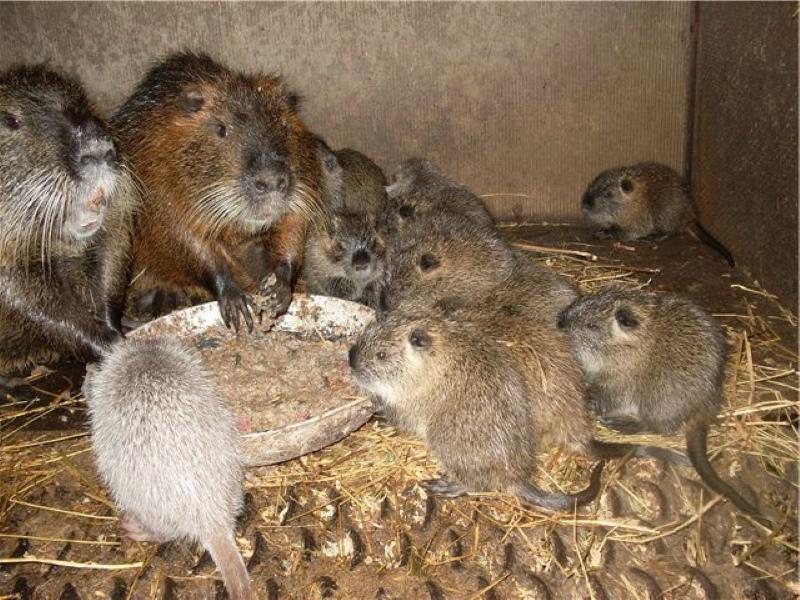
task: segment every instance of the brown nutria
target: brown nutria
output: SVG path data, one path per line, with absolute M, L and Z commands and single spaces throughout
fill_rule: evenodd
M 97 360 L 107 344 L 119 338 L 130 254 L 130 230 L 137 199 L 134 186 L 107 126 L 97 114 L 80 83 L 42 66 L 19 67 L 0 73 L 0 373 L 19 370 L 61 355 L 74 355 L 87 360 Z
M 387 414 L 393 424 L 422 438 L 445 472 L 442 478 L 427 483 L 433 492 L 454 497 L 469 492 L 504 491 L 518 495 L 527 502 L 554 510 L 569 510 L 592 501 L 599 493 L 602 462 L 593 470 L 590 486 L 575 494 L 550 493 L 537 488 L 529 481 L 536 462 L 536 452 L 550 442 L 572 449 L 583 449 L 592 439 L 592 421 L 583 403 L 579 372 L 567 344 L 555 330 L 530 321 L 515 321 L 536 344 L 518 343 L 521 333 L 517 327 L 501 332 L 502 325 L 479 327 L 472 323 L 394 311 L 369 325 L 350 351 L 350 363 L 356 382 L 378 397 L 389 408 Z
M 317 155 L 322 167 L 323 183 L 326 199 L 326 206 L 331 210 L 342 213 L 365 213 L 379 216 L 386 207 L 386 178 L 379 166 L 367 156 L 348 147 L 334 152 L 322 137 L 316 136 Z
M 386 247 L 375 217 L 367 213 L 334 213 L 324 222 L 315 223 L 310 229 L 306 243 L 303 274 L 307 293 L 327 295 L 360 302 L 376 309 L 386 277 Z
M 199 358 L 171 338 L 129 339 L 113 347 L 99 365 L 90 365 L 84 385 L 84 392 L 89 410 L 93 450 L 98 470 L 123 516 L 121 523 L 133 540 L 164 542 L 182 538 L 201 543 L 211 555 L 220 571 L 232 598 L 250 599 L 249 577 L 234 538 L 235 519 L 241 508 L 243 471 L 239 437 L 233 416 L 221 399 L 213 379 Z
M 677 172 L 665 165 L 652 162 L 644 162 L 625 167 L 612 168 L 603 172 L 594 179 L 582 197 L 582 207 L 585 217 L 592 223 L 603 227 L 597 234 L 601 237 L 613 237 L 625 240 L 662 239 L 687 228 L 699 239 L 714 249 L 733 267 L 735 262 L 730 252 L 703 227 L 698 220 L 688 191 Z
M 447 176 L 435 165 L 431 161 L 419 158 L 409 158 L 401 164 L 395 178 L 395 182 L 386 188 L 391 208 L 387 214 L 387 221 L 392 230 L 402 232 L 409 222 L 424 220 L 429 214 L 444 212 L 453 213 L 466 217 L 479 226 L 494 231 L 494 220 L 482 200 L 466 187 L 454 181 Z
M 252 274 L 238 255 L 241 248 L 262 239 L 264 259 L 277 276 L 279 312 L 287 308 L 302 259 L 307 217 L 315 215 L 319 203 L 320 171 L 314 139 L 298 116 L 298 99 L 278 76 L 246 75 L 229 69 L 204 55 L 184 53 L 168 57 L 151 69 L 112 120 L 146 194 L 134 236 L 132 296 L 140 296 L 157 287 L 172 291 L 196 287 L 205 288 L 219 303 L 224 322 L 238 329 L 241 317 L 251 329 L 252 321 L 247 294 L 257 291 L 262 273 Z
M 494 233 L 461 216 L 444 212 L 428 217 L 424 223 L 416 224 L 393 245 L 389 282 L 382 296 L 381 307 L 385 310 L 412 306 L 423 312 L 432 308 L 452 311 L 466 306 L 481 307 L 492 310 L 501 306 L 508 313 L 546 321 L 555 327 L 557 315 L 578 296 L 578 287 L 573 281 L 548 268 L 537 265 L 523 252 L 514 251 Z
M 466 216 L 443 211 L 428 214 L 424 221 L 409 223 L 407 229 L 393 240 L 390 251 L 388 283 L 382 298 L 382 309 L 391 310 L 409 303 L 419 308 L 444 304 L 451 308 L 481 301 L 497 284 L 509 278 L 514 266 L 514 251 L 495 232 L 477 224 Z
M 704 482 L 713 490 L 731 499 L 740 510 L 758 516 L 758 510 L 718 476 L 707 458 L 707 435 L 710 422 L 715 418 L 721 405 L 727 353 L 727 341 L 718 323 L 703 310 L 688 300 L 674 294 L 627 290 L 613 286 L 600 292 L 582 297 L 562 314 L 558 324 L 570 337 L 585 376 L 589 397 L 602 423 L 624 432 L 651 432 L 671 434 L 684 427 L 689 458 Z

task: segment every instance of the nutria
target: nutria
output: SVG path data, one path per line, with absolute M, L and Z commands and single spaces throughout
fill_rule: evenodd
M 582 207 L 585 217 L 592 223 L 603 227 L 597 234 L 601 237 L 613 237 L 625 240 L 662 239 L 687 228 L 699 239 L 714 249 L 733 267 L 735 262 L 730 252 L 703 227 L 698 220 L 688 191 L 677 172 L 660 163 L 644 162 L 625 167 L 618 167 L 604 171 L 594 179 L 582 197 Z
M 93 449 L 98 470 L 122 515 L 121 524 L 133 540 L 164 542 L 181 538 L 201 543 L 214 559 L 233 599 L 250 599 L 249 577 L 234 538 L 235 519 L 241 509 L 243 471 L 239 437 L 233 416 L 221 399 L 212 377 L 198 358 L 173 338 L 132 339 L 115 346 L 103 359 L 101 365 L 91 365 L 83 387 L 89 411 Z
M 589 398 L 603 424 L 624 432 L 652 432 L 671 435 L 684 427 L 689 458 L 704 482 L 714 491 L 729 498 L 741 511 L 758 516 L 758 510 L 718 476 L 707 458 L 707 435 L 710 423 L 718 413 L 722 400 L 728 344 L 720 325 L 703 310 L 688 300 L 674 294 L 627 290 L 613 286 L 605 290 L 579 299 L 562 314 L 558 324 L 570 337 L 585 376 Z
M 443 212 L 454 213 L 468 218 L 480 227 L 494 231 L 494 220 L 482 200 L 467 188 L 451 179 L 429 160 L 418 158 L 409 158 L 401 164 L 395 176 L 395 182 L 386 189 L 392 208 L 387 215 L 387 221 L 393 231 L 402 232 L 409 222 L 426 219 L 429 214 Z
M 326 204 L 331 210 L 342 213 L 363 213 L 378 215 L 385 209 L 387 203 L 386 186 L 387 182 L 384 173 L 377 164 L 361 152 L 348 148 L 333 151 L 323 138 L 316 136 L 317 148 L 317 155 L 322 167 L 323 179 L 323 187 L 327 199 Z
M 493 231 L 480 226 L 466 216 L 442 211 L 427 215 L 424 221 L 409 223 L 402 235 L 394 237 L 390 249 L 388 284 L 382 298 L 382 308 L 389 310 L 411 303 L 418 308 L 445 303 L 451 308 L 478 302 L 493 290 L 495 286 L 510 276 L 514 266 L 514 253 L 508 244 Z
M 97 360 L 107 345 L 120 337 L 129 260 L 131 221 L 137 203 L 134 186 L 107 126 L 97 113 L 79 81 L 42 66 L 16 67 L 0 74 L 0 373 L 20 370 L 61 355 L 73 355 L 88 360 Z
M 238 256 L 239 249 L 262 239 L 264 260 L 277 277 L 280 303 L 276 312 L 285 311 L 291 298 L 291 289 L 300 265 L 308 217 L 315 215 L 319 204 L 320 169 L 315 142 L 298 115 L 298 99 L 278 76 L 248 75 L 227 68 L 205 55 L 186 53 L 170 56 L 152 68 L 111 121 L 146 193 L 134 238 L 132 296 L 143 296 L 156 287 L 174 291 L 200 286 L 211 293 L 219 303 L 224 322 L 238 329 L 241 318 L 253 328 L 247 293 L 257 292 L 263 272 L 252 273 Z
M 555 327 L 557 315 L 577 297 L 578 289 L 575 282 L 546 267 L 535 264 L 526 253 L 512 250 L 499 236 L 463 216 L 444 212 L 428 217 L 424 223 L 416 224 L 392 245 L 389 282 L 382 297 L 381 307 L 385 310 L 412 305 L 418 310 L 440 309 L 448 312 L 467 306 L 477 307 L 484 305 L 491 311 L 501 305 L 506 312 L 547 321 Z
M 386 247 L 375 217 L 365 213 L 332 213 L 327 221 L 314 224 L 310 229 L 306 243 L 303 275 L 308 293 L 321 294 L 357 301 L 376 309 L 386 274 Z
M 367 327 L 350 351 L 350 363 L 356 382 L 389 406 L 388 416 L 396 426 L 422 438 L 443 469 L 444 477 L 428 483 L 432 492 L 454 497 L 469 492 L 504 491 L 518 495 L 527 502 L 554 510 L 569 510 L 592 501 L 599 493 L 602 462 L 593 469 L 590 486 L 575 494 L 551 493 L 536 488 L 529 480 L 536 462 L 536 452 L 550 442 L 579 450 L 591 443 L 592 421 L 583 403 L 579 372 L 566 341 L 551 333 L 551 329 L 531 321 L 518 320 L 512 330 L 497 332 L 502 326 L 479 327 L 472 323 L 394 311 Z M 526 336 L 536 345 L 517 341 Z

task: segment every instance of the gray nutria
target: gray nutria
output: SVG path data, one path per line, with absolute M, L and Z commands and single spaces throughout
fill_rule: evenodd
M 98 115 L 80 83 L 43 66 L 19 67 L 0 73 L 0 373 L 24 369 L 40 361 L 51 361 L 61 355 L 74 355 L 87 360 L 96 360 L 108 345 L 121 337 L 121 314 L 124 305 L 130 255 L 130 232 L 137 199 L 135 188 L 106 125 Z
M 249 293 L 257 292 L 267 268 L 276 274 L 277 313 L 285 311 L 291 299 L 291 290 L 300 267 L 307 224 L 319 209 L 321 172 L 314 139 L 298 115 L 298 98 L 277 76 L 247 75 L 227 68 L 204 55 L 185 53 L 170 56 L 153 67 L 111 121 L 146 193 L 135 234 L 132 293 L 139 309 L 157 314 L 173 303 L 166 298 L 187 289 L 201 288 L 218 300 L 225 323 L 239 329 L 241 319 L 252 329 Z M 252 263 L 238 256 L 243 246 L 252 255 L 252 243 L 259 242 L 266 265 L 263 270 L 253 270 Z
M 731 253 L 699 223 L 689 194 L 679 175 L 671 168 L 659 163 L 645 162 L 625 167 L 612 168 L 603 172 L 594 179 L 582 197 L 582 207 L 585 217 L 592 223 L 602 227 L 598 235 L 605 237 L 614 237 L 624 240 L 661 239 L 687 228 L 697 237 L 716 251 L 733 267 L 735 263 Z
M 428 215 L 443 212 L 456 214 L 467 218 L 480 227 L 494 232 L 494 220 L 482 200 L 466 187 L 452 180 L 429 160 L 418 158 L 409 158 L 400 165 L 393 184 L 387 187 L 387 191 L 391 208 L 387 213 L 387 223 L 391 231 L 401 233 L 412 223 L 425 220 Z
M 433 492 L 449 496 L 496 490 L 512 493 L 533 504 L 556 510 L 569 510 L 592 501 L 599 492 L 602 461 L 593 471 L 589 487 L 573 495 L 542 491 L 529 482 L 536 463 L 536 454 L 548 441 L 574 449 L 585 448 L 591 441 L 592 422 L 583 404 L 580 374 L 566 343 L 562 343 L 556 330 L 529 321 L 525 333 L 536 339 L 535 345 L 516 343 L 520 332 L 488 330 L 467 322 L 394 311 L 369 326 L 350 350 L 350 364 L 357 383 L 377 396 L 388 409 L 387 416 L 397 426 L 422 438 L 445 472 L 442 478 L 428 483 Z
M 242 600 L 251 598 L 249 577 L 234 538 L 235 519 L 242 506 L 243 469 L 238 436 L 233 415 L 227 410 L 211 376 L 198 357 L 182 347 L 178 341 L 165 338 L 132 339 L 115 346 L 99 366 L 91 365 L 84 384 L 84 391 L 90 414 L 93 449 L 98 470 L 123 516 L 121 525 L 133 540 L 164 542 L 179 538 L 200 542 L 210 553 L 221 573 L 232 599 Z
M 593 471 L 591 485 L 575 495 L 552 494 L 538 489 L 529 483 L 537 452 L 551 443 L 571 451 L 586 451 L 603 459 L 632 455 L 673 460 L 682 464 L 685 457 L 671 451 L 653 447 L 600 442 L 594 439 L 592 414 L 586 407 L 580 369 L 569 346 L 569 340 L 553 324 L 507 314 L 503 309 L 478 308 L 461 310 L 457 318 L 400 311 L 384 314 L 369 326 L 350 350 L 349 360 L 356 382 L 376 397 L 387 418 L 395 425 L 422 438 L 445 471 L 445 478 L 431 483 L 431 489 L 438 494 L 456 496 L 471 491 L 503 490 L 518 495 L 528 502 L 556 510 L 568 510 L 592 500 L 598 493 L 602 463 Z
M 581 298 L 564 312 L 558 325 L 569 335 L 585 375 L 589 397 L 602 423 L 625 432 L 650 432 L 672 434 L 684 427 L 689 458 L 704 482 L 713 490 L 729 498 L 742 511 L 758 516 L 758 510 L 718 476 L 707 459 L 707 435 L 710 422 L 717 416 L 722 400 L 728 343 L 718 323 L 704 311 L 688 300 L 673 294 L 623 290 L 613 287 Z
M 386 277 L 386 247 L 375 217 L 367 213 L 332 213 L 326 223 L 316 223 L 310 228 L 306 244 L 303 274 L 307 291 L 313 294 L 322 294 L 360 302 L 376 309 Z

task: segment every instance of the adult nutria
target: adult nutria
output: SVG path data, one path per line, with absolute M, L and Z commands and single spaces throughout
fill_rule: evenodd
M 614 168 L 604 171 L 594 179 L 582 197 L 582 207 L 585 217 L 592 223 L 603 227 L 597 234 L 602 237 L 614 237 L 624 240 L 661 239 L 688 228 L 699 239 L 714 249 L 733 267 L 735 262 L 730 252 L 703 227 L 698 220 L 688 190 L 674 170 L 662 164 L 651 162 L 642 162 L 631 166 Z
M 418 158 L 409 158 L 401 164 L 395 177 L 395 182 L 386 188 L 390 203 L 393 207 L 387 215 L 388 222 L 393 231 L 403 231 L 409 223 L 426 219 L 428 215 L 443 212 L 454 213 L 468 218 L 477 225 L 490 231 L 494 231 L 494 220 L 482 200 L 467 188 L 451 179 L 429 160 Z
M 378 302 L 386 276 L 386 247 L 375 217 L 367 213 L 332 213 L 325 222 L 316 223 L 310 228 L 306 242 L 303 276 L 307 293 L 322 294 L 360 302 L 374 308 L 378 308 Z
M 96 361 L 108 344 L 119 339 L 129 260 L 131 220 L 137 203 L 134 187 L 107 127 L 94 108 L 79 81 L 60 74 L 44 66 L 19 67 L 0 73 L 0 374 L 15 371 L 68 354 Z
M 356 382 L 388 405 L 387 414 L 393 424 L 422 438 L 445 472 L 442 478 L 428 483 L 433 492 L 454 497 L 469 492 L 504 491 L 518 495 L 528 502 L 554 510 L 569 510 L 592 501 L 599 491 L 602 462 L 593 470 L 590 486 L 575 494 L 550 493 L 536 488 L 529 480 L 536 462 L 536 453 L 549 441 L 575 450 L 585 447 L 591 440 L 592 423 L 583 403 L 579 372 L 566 343 L 544 326 L 528 321 L 525 330 L 532 343 L 518 343 L 522 332 L 480 327 L 466 321 L 456 321 L 394 311 L 369 326 L 350 350 L 350 363 Z
M 142 296 L 156 288 L 174 291 L 200 286 L 217 298 L 224 321 L 238 329 L 241 319 L 253 327 L 247 294 L 257 291 L 263 272 L 253 273 L 237 254 L 242 247 L 262 239 L 264 259 L 276 274 L 280 312 L 285 310 L 291 299 L 291 288 L 301 263 L 307 218 L 315 213 L 319 203 L 320 171 L 315 142 L 298 115 L 298 99 L 279 77 L 238 73 L 201 54 L 184 53 L 171 56 L 151 69 L 112 120 L 146 195 L 135 232 L 132 296 Z
M 714 491 L 727 497 L 742 511 L 758 516 L 758 510 L 729 485 L 720 479 L 707 458 L 707 435 L 710 422 L 715 418 L 721 404 L 728 344 L 719 324 L 697 305 L 677 295 L 619 289 L 613 287 L 578 300 L 562 314 L 558 325 L 569 335 L 585 375 L 589 397 L 602 423 L 624 432 L 642 431 L 671 434 L 684 427 L 689 458 L 704 482 Z
M 210 375 L 198 357 L 182 347 L 178 341 L 165 338 L 133 339 L 116 345 L 99 366 L 91 365 L 84 384 L 84 393 L 89 409 L 93 449 L 98 470 L 123 516 L 120 522 L 132 540 L 163 542 L 183 538 L 202 544 L 210 553 L 222 575 L 231 597 L 238 600 L 250 598 L 249 577 L 234 538 L 235 519 L 241 508 L 243 469 L 234 417 L 226 408 Z

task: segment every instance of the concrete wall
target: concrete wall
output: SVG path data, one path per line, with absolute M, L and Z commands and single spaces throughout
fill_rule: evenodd
M 47 60 L 80 76 L 104 109 L 111 109 L 120 103 L 155 58 L 183 47 L 203 50 L 239 69 L 280 71 L 306 96 L 305 114 L 310 125 L 337 146 L 352 146 L 367 152 L 389 170 L 408 154 L 427 155 L 480 193 L 486 193 L 494 213 L 505 217 L 578 218 L 579 197 L 590 179 L 603 168 L 637 160 L 660 160 L 681 169 L 685 161 L 690 3 L 294 3 L 223 4 L 211 3 L 1 3 L 0 8 L 0 69 L 12 63 Z
M 732 251 L 740 264 L 771 292 L 779 294 L 788 307 L 797 310 L 798 252 L 798 3 L 722 3 L 712 2 L 699 5 L 696 92 L 692 187 L 702 220 Z

